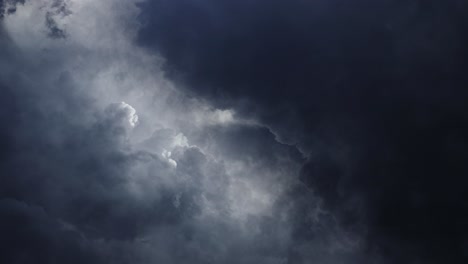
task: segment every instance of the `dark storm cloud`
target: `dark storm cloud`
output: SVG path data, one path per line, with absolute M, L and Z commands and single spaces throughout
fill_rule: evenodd
M 71 15 L 72 13 L 68 7 L 67 2 L 66 2 L 62 0 L 55 0 L 51 5 L 51 11 L 46 12 L 45 22 L 48 29 L 49 29 L 48 36 L 52 38 L 56 38 L 58 39 L 62 38 L 66 38 L 66 32 L 62 29 L 60 28 L 55 19 L 55 17 L 59 16 L 63 18 L 63 17 Z
M 163 186 L 153 190 L 159 194 L 142 203 L 130 195 L 125 186 L 129 181 L 129 169 L 139 164 L 149 164 L 156 175 L 167 175 L 169 166 L 153 154 L 144 152 L 131 152 L 127 140 L 127 133 L 131 125 L 127 119 L 131 111 L 119 104 L 110 105 L 102 114 L 97 113 L 97 120 L 90 124 L 83 121 L 91 106 L 85 97 L 72 92 L 75 88 L 62 75 L 54 85 L 69 91 L 61 94 L 48 84 L 36 80 L 35 86 L 22 83 L 21 77 L 15 76 L 8 85 L 2 86 L 2 104 L 10 113 L 1 116 L 1 121 L 4 125 L 2 141 L 2 177 L 1 196 L 19 200 L 42 207 L 50 213 L 52 217 L 63 220 L 77 228 L 92 238 L 131 239 L 142 233 L 148 224 L 155 225 L 168 222 L 175 224 L 178 220 L 180 212 L 187 213 L 185 201 L 193 192 L 180 187 L 176 190 Z M 172 200 L 175 191 L 184 194 L 178 211 L 174 208 Z M 37 85 L 44 91 L 54 92 L 55 96 L 42 98 L 35 93 Z M 61 102 L 71 101 L 64 108 L 55 109 Z
M 63 17 L 71 14 L 71 12 L 66 1 L 62 0 L 55 0 L 50 4 L 51 10 L 46 12 L 45 20 L 45 24 L 48 30 L 48 36 L 52 38 L 56 38 L 58 39 L 66 37 L 66 33 L 57 23 L 55 17 L 59 16 Z M 0 0 L 0 19 L 7 15 L 15 13 L 18 4 L 25 4 L 26 0 Z
M 283 177 L 291 170 L 298 171 L 302 158 L 295 148 L 275 142 L 273 134 L 266 129 L 244 125 L 216 125 L 216 120 L 208 120 L 210 125 L 193 134 L 207 134 L 195 140 L 212 152 L 188 144 L 183 135 L 169 128 L 156 129 L 150 137 L 137 144 L 132 144 L 131 133 L 138 125 L 139 120 L 135 109 L 127 103 L 113 103 L 102 109 L 98 108 L 82 86 L 88 82 L 77 78 L 79 72 L 65 70 L 70 53 L 59 51 L 37 50 L 18 47 L 15 37 L 2 37 L 2 55 L 0 65 L 1 111 L 0 186 L 0 221 L 4 236 L 0 253 L 6 263 L 52 263 L 56 262 L 87 263 L 244 263 L 283 263 L 289 249 L 289 220 L 282 212 L 288 210 L 287 202 L 269 215 L 269 206 L 276 207 L 274 200 L 281 194 L 276 188 L 281 187 L 281 179 L 286 182 L 294 180 Z M 256 202 L 256 196 L 266 195 L 267 203 Z M 52 42 L 51 46 L 62 41 L 48 38 L 45 30 L 44 39 Z M 235 175 L 229 170 L 238 170 Z
M 0 78 L 1 105 L 0 160 L 0 208 L 2 236 L 1 257 L 3 263 L 135 263 L 136 258 L 131 256 L 136 238 L 142 236 L 150 226 L 176 225 L 186 219 L 190 219 L 197 211 L 193 196 L 199 195 L 199 186 L 163 186 L 158 183 L 158 177 L 164 178 L 171 175 L 170 166 L 159 157 L 149 152 L 133 151 L 128 141 L 128 133 L 136 121 L 133 108 L 123 103 L 111 104 L 103 112 L 93 106 L 92 101 L 79 88 L 73 74 L 62 70 L 63 58 L 52 58 L 56 65 L 44 60 L 38 65 L 33 65 L 2 30 L 0 67 L 2 71 Z M 152 195 L 141 198 L 130 193 L 127 187 L 133 181 L 130 171 L 137 175 L 147 173 L 154 177 L 143 184 L 150 186 Z M 189 159 L 186 163 L 195 167 L 198 160 Z M 192 154 L 181 151 L 181 160 Z M 177 207 L 173 205 L 176 193 L 179 197 Z
M 72 263 L 98 263 L 101 261 L 96 253 L 87 240 L 79 233 L 54 219 L 49 217 L 43 208 L 29 205 L 12 199 L 2 199 L 0 202 L 1 229 L 2 237 L 1 243 L 2 251 L 0 259 L 3 263 L 10 263 L 14 264 L 27 263 L 59 263 L 63 262 Z
M 310 157 L 302 171 L 301 180 L 322 197 L 327 208 L 337 215 L 341 226 L 351 229 L 364 227 L 362 231 L 367 237 L 369 252 L 376 252 L 391 263 L 463 263 L 467 261 L 468 230 L 464 224 L 468 221 L 467 172 L 467 83 L 468 5 L 462 1 L 232 1 L 153 0 L 141 4 L 143 26 L 139 36 L 140 44 L 154 49 L 167 59 L 166 72 L 193 94 L 204 96 L 216 105 L 234 107 L 244 116 L 253 116 L 269 126 L 282 141 L 295 144 Z M 305 224 L 298 233 L 304 232 Z
M 0 19 L 4 17 L 6 15 L 14 13 L 16 10 L 16 5 L 19 4 L 24 4 L 25 2 L 25 0 L 1 0 L 0 3 Z
M 126 41 L 127 24 L 136 25 L 130 5 L 108 1 L 50 1 L 43 5 L 27 1 L 1 1 L 0 48 L 0 222 L 1 233 L 0 262 L 13 263 L 267 263 L 465 263 L 467 256 L 467 174 L 466 56 L 467 5 L 461 1 L 295 1 L 223 1 L 155 0 L 142 3 L 139 43 L 163 55 L 167 74 L 192 95 L 207 97 L 212 104 L 193 107 L 191 98 L 161 92 L 165 85 L 146 76 L 153 75 L 150 55 Z M 162 89 L 155 94 L 139 86 Z M 233 109 L 213 111 L 212 105 Z M 174 114 L 160 114 L 165 107 Z M 172 127 L 176 119 L 185 124 Z M 155 100 L 149 102 L 131 94 Z
M 281 161 L 289 162 L 293 160 L 300 164 L 305 161 L 301 153 L 293 146 L 278 143 L 275 139 L 273 134 L 265 127 L 238 125 L 232 125 L 227 127 L 219 126 L 210 127 L 198 138 L 194 138 L 195 142 L 202 144 L 205 142 L 214 141 L 218 143 L 219 150 L 213 150 L 214 154 L 221 155 L 236 160 L 243 160 L 253 162 L 258 162 L 263 165 L 268 164 L 267 167 L 272 168 L 276 166 L 282 166 Z
M 135 257 L 124 256 L 132 253 L 134 240 L 144 234 L 149 227 L 171 225 L 178 226 L 180 222 L 188 220 L 197 210 L 193 197 L 199 194 L 198 185 L 188 186 L 164 186 L 158 183 L 158 177 L 170 176 L 170 166 L 151 153 L 130 151 L 126 141 L 127 126 L 126 122 L 127 112 L 113 104 L 91 124 L 71 124 L 69 120 L 82 119 L 87 110 L 85 100 L 79 96 L 66 93 L 51 99 L 41 98 L 34 94 L 35 87 L 21 85 L 20 76 L 2 88 L 2 106 L 10 112 L 0 116 L 4 126 L 2 130 L 1 179 L 0 195 L 2 199 L 0 209 L 2 230 L 2 257 L 5 263 L 52 263 L 59 262 L 82 263 L 134 263 Z M 143 184 L 150 185 L 152 194 L 142 201 L 131 194 L 126 187 L 130 181 L 130 172 L 135 166 L 137 174 L 152 173 L 154 178 Z M 188 151 L 180 154 L 181 163 L 192 167 L 203 161 L 191 158 L 192 154 Z M 48 100 L 72 100 L 75 104 L 57 111 L 51 108 L 49 104 L 60 103 Z M 149 166 L 150 171 L 139 171 L 139 166 Z M 176 193 L 180 196 L 177 206 L 173 205 Z M 111 242 L 101 243 L 101 239 L 115 241 L 115 247 Z M 7 90 L 7 86 L 14 86 L 15 90 Z M 41 89 L 51 91 L 45 84 Z M 122 246 L 128 242 L 131 246 Z

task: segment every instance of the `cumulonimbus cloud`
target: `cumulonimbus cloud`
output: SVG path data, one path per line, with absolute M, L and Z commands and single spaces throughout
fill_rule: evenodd
M 443 4 L 361 0 L 348 3 L 337 1 L 152 1 L 33 0 L 27 1 L 1 1 L 0 42 L 0 124 L 0 211 L 3 234 L 0 250 L 0 262 L 11 263 L 290 263 L 406 263 L 413 261 L 463 263 L 466 240 L 464 208 L 465 136 L 464 91 L 463 62 L 456 59 L 467 39 L 460 34 L 466 29 L 465 19 L 459 16 L 467 6 L 454 0 Z M 427 11 L 440 22 L 440 27 L 428 27 Z M 424 58 L 435 58 L 429 64 Z
M 253 118 L 237 116 L 234 109 L 220 109 L 203 99 L 189 95 L 166 77 L 161 65 L 165 59 L 135 44 L 135 38 L 140 26 L 136 21 L 139 10 L 134 2 L 118 3 L 111 1 L 27 1 L 20 4 L 2 20 L 2 45 L 15 55 L 1 58 L 2 105 L 11 111 L 8 115 L 0 115 L 2 123 L 9 124 L 8 129 L 2 132 L 2 185 L 0 189 L 2 221 L 18 231 L 17 220 L 29 231 L 21 236 L 15 232 L 7 232 L 2 255 L 8 263 L 20 263 L 34 259 L 41 263 L 66 262 L 72 257 L 76 263 L 138 263 L 157 262 L 174 263 L 190 261 L 197 263 L 215 262 L 232 263 L 277 263 L 286 261 L 288 253 L 296 244 L 293 238 L 294 221 L 289 213 L 296 205 L 288 192 L 300 183 L 297 177 L 304 158 L 294 147 L 278 143 L 272 133 Z M 66 15 L 60 15 L 56 9 L 66 5 Z M 328 245 L 319 248 L 326 253 Z M 45 250 L 36 250 L 39 245 Z M 245 252 L 241 257 L 237 252 Z

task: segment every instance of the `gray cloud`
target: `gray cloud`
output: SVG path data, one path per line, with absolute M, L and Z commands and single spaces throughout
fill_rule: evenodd
M 9 263 L 57 263 L 61 262 L 78 263 L 88 262 L 89 263 L 97 263 L 102 261 L 91 243 L 78 232 L 70 228 L 64 223 L 50 217 L 44 209 L 40 207 L 28 205 L 22 202 L 10 199 L 2 199 L 0 203 L 0 212 L 2 219 L 1 229 L 3 238 L 1 245 L 3 249 L 1 258 L 2 262 Z
M 0 209 L 2 233 L 6 235 L 0 253 L 7 263 L 187 263 L 428 263 L 462 263 L 466 256 L 465 181 L 460 178 L 465 170 L 465 124 L 462 61 L 454 58 L 463 53 L 465 21 L 460 16 L 465 5 L 452 0 L 443 5 L 389 1 L 345 3 L 338 1 L 249 2 L 217 1 L 125 1 L 3 1 L 0 35 L 0 104 L 5 111 L 0 111 Z M 427 26 L 439 17 L 440 28 Z M 439 89 L 447 84 L 448 93 Z M 12 11 L 4 11 L 9 2 Z M 445 73 L 450 81 L 442 81 Z
M 53 0 L 43 7 L 39 2 L 28 1 L 2 20 L 2 58 L 0 62 L 1 105 L 5 110 L 0 115 L 0 122 L 5 125 L 1 132 L 1 161 L 0 212 L 6 239 L 2 245 L 1 254 L 7 263 L 53 263 L 60 262 L 83 263 L 178 263 L 191 261 L 197 263 L 291 263 L 290 254 L 302 255 L 295 240 L 296 216 L 291 211 L 305 211 L 295 207 L 298 196 L 288 194 L 298 185 L 297 176 L 304 158 L 294 147 L 278 143 L 273 134 L 254 119 L 240 118 L 235 109 L 220 109 L 199 98 L 187 95 L 164 77 L 159 58 L 132 43 L 132 36 L 138 28 L 121 26 L 128 23 L 117 18 L 135 19 L 136 13 L 132 2 L 122 7 L 111 1 L 69 1 L 67 16 L 54 13 L 54 20 L 67 33 L 66 38 L 50 38 L 50 26 L 44 23 L 51 12 L 60 7 Z M 112 10 L 101 17 L 94 16 L 101 8 Z M 316 199 L 306 188 L 302 192 L 309 199 Z M 329 255 L 328 246 L 316 249 Z
M 332 212 L 339 227 L 348 232 L 362 234 L 366 256 L 376 255 L 388 263 L 466 263 L 466 230 L 461 223 L 466 221 L 466 196 L 464 190 L 468 183 L 462 176 L 466 173 L 466 123 L 466 59 L 467 5 L 462 1 L 338 1 L 163 1 L 155 0 L 142 3 L 140 20 L 143 26 L 138 35 L 139 44 L 163 55 L 167 61 L 165 69 L 171 78 L 190 93 L 201 96 L 216 106 L 234 108 L 240 117 L 251 117 L 270 128 L 279 140 L 297 146 L 307 158 L 300 174 L 301 181 L 322 199 L 324 210 Z M 312 234 L 297 237 L 307 242 L 295 262 L 312 260 L 320 253 L 311 253 L 316 247 Z M 303 217 L 297 217 L 298 234 L 308 234 L 307 225 L 301 225 Z M 344 262 L 357 260 L 366 262 L 357 256 L 348 256 Z M 319 261 L 338 260 L 324 255 Z

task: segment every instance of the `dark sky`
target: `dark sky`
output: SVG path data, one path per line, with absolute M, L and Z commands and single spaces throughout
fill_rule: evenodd
M 449 264 L 468 263 L 468 2 L 461 0 L 236 0 L 101 0 L 0 0 L 0 177 L 0 263 L 90 263 L 147 264 L 151 263 L 340 264 Z

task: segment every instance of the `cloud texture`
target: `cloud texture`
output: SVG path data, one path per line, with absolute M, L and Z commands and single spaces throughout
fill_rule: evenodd
M 0 1 L 0 105 L 0 181 L 0 262 L 5 263 L 290 263 L 466 263 L 468 248 L 467 144 L 466 83 L 467 5 L 462 1 L 303 1 L 153 0 L 141 1 L 43 0 L 18 1 Z

